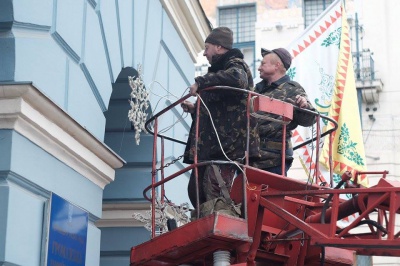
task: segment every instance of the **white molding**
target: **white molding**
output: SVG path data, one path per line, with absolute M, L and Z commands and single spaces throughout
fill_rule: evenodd
M 59 107 L 43 94 L 35 87 L 31 84 L 24 84 L 16 83 L 14 84 L 0 84 L 0 129 L 11 129 L 16 131 L 67 165 L 72 168 L 103 189 L 108 184 L 114 180 L 115 174 L 115 169 L 123 167 L 124 161 L 102 142 L 97 139 Z
M 200 2 L 196 0 L 160 0 L 163 6 L 172 22 L 178 33 L 184 41 L 184 43 L 193 61 L 196 62 L 198 55 L 204 48 L 204 41 L 206 37 L 207 37 L 211 30 L 207 22 L 207 19 L 202 9 Z
M 145 212 L 150 210 L 150 203 L 142 203 L 110 204 L 105 203 L 103 206 L 102 218 L 95 223 L 98 228 L 107 227 L 144 227 L 145 223 L 138 221 L 133 218 L 133 213 L 139 213 L 145 216 Z
M 145 214 L 146 210 L 110 210 L 106 211 L 102 211 L 102 218 L 95 223 L 96 227 L 100 228 L 109 227 L 144 227 L 145 223 L 139 221 L 134 219 L 133 216 L 134 213 L 139 213 L 145 216 Z

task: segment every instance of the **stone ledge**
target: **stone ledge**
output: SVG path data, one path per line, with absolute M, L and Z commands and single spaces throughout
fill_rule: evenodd
M 95 137 L 46 96 L 42 93 L 31 83 L 0 83 L 0 129 L 11 129 L 16 131 L 67 165 L 72 168 L 103 189 L 108 184 L 114 180 L 115 174 L 115 169 L 122 167 L 125 161 L 121 158 L 106 145 Z

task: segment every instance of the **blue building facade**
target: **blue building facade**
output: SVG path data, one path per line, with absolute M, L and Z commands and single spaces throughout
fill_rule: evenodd
M 130 247 L 149 239 L 150 234 L 143 228 L 143 224 L 132 219 L 132 213 L 149 210 L 149 203 L 143 199 L 142 190 L 151 183 L 151 164 L 153 140 L 152 135 L 142 134 L 139 146 L 135 143 L 134 132 L 127 117 L 130 95 L 128 77 L 138 75 L 138 64 L 147 89 L 151 92 L 149 112 L 160 110 L 185 94 L 185 90 L 193 81 L 195 59 L 203 47 L 203 41 L 211 29 L 198 0 L 179 1 L 169 0 L 39 0 L 2 0 L 0 4 L 0 264 L 11 265 L 42 265 L 48 262 L 48 234 L 50 221 L 52 192 L 71 204 L 85 211 L 88 215 L 85 265 L 128 265 Z M 187 177 L 183 176 L 166 187 L 172 201 L 187 201 L 186 191 Z M 172 136 L 181 139 L 185 139 L 189 126 L 184 120 L 168 133 Z M 173 160 L 183 153 L 183 147 L 166 144 L 165 151 L 167 160 Z M 181 110 L 176 110 L 160 121 L 160 127 L 167 127 L 179 119 Z M 166 170 L 166 175 L 182 167 L 178 162 Z

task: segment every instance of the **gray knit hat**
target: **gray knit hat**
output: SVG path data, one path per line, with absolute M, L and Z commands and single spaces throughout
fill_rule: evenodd
M 212 30 L 212 31 L 207 38 L 206 37 L 205 43 L 209 43 L 217 45 L 220 45 L 228 49 L 232 49 L 233 41 L 233 33 L 229 28 L 225 27 L 218 27 Z

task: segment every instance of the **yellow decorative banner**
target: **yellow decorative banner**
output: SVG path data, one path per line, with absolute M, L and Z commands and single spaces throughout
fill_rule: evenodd
M 339 125 L 338 130 L 334 132 L 332 149 L 333 169 L 334 173 L 342 175 L 346 171 L 354 172 L 366 170 L 366 162 L 358 104 L 353 65 L 352 60 L 349 33 L 349 27 L 347 21 L 346 13 L 342 11 L 342 26 L 340 42 L 339 58 L 337 68 L 335 83 L 331 104 L 329 111 L 329 116 L 335 120 Z M 329 148 L 329 140 L 327 137 L 324 142 L 322 153 L 319 161 L 328 168 L 329 166 L 328 156 Z M 364 186 L 368 187 L 368 179 L 362 175 L 358 177 L 358 183 Z M 328 124 L 327 130 L 333 126 Z
M 347 18 L 342 1 L 336 0 L 292 43 L 287 47 L 293 57 L 292 65 L 287 74 L 294 80 L 300 83 L 305 89 L 313 105 L 321 114 L 333 118 L 338 124 L 338 130 L 332 135 L 333 174 L 333 180 L 330 180 L 329 157 L 329 138 L 325 137 L 320 143 L 302 147 L 296 150 L 302 164 L 316 183 L 331 182 L 334 187 L 340 180 L 340 176 L 346 171 L 367 171 L 359 112 L 357 94 L 353 67 Z M 316 126 L 309 128 L 298 127 L 293 133 L 292 141 L 295 146 L 310 138 L 315 137 L 318 132 Z M 319 131 L 324 132 L 333 127 L 326 121 L 321 121 Z M 368 186 L 368 179 L 364 176 L 358 176 L 358 183 L 364 186 Z M 320 154 L 316 154 L 318 144 L 320 148 Z

